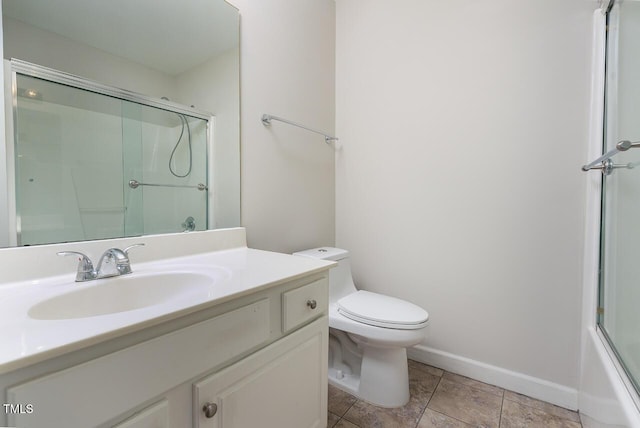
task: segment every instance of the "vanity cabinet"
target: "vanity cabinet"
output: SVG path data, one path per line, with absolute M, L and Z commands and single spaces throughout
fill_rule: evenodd
M 205 377 L 194 384 L 194 427 L 205 428 L 278 427 L 307 428 L 318 428 L 326 424 L 326 386 L 327 381 L 326 364 L 327 347 L 326 319 L 322 319 L 286 337 L 277 343 L 220 372 Z
M 182 321 L 183 327 L 62 369 L 47 371 L 47 362 L 23 369 L 14 378 L 20 380 L 4 386 L 7 403 L 31 404 L 34 412 L 7 414 L 6 425 L 24 428 L 74 427 L 161 428 L 187 427 L 218 428 L 323 427 L 326 423 L 327 406 L 328 304 L 328 277 L 326 271 L 268 288 L 207 309 L 214 315 L 202 320 L 202 313 L 189 316 L 198 322 Z

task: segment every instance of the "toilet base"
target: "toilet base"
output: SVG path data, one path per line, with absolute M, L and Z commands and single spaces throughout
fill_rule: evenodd
M 352 395 L 358 396 L 358 393 L 360 381 L 360 375 L 349 374 L 345 373 L 340 370 L 337 370 L 333 368 L 329 368 L 328 375 L 329 384 L 334 386 Z
M 407 404 L 410 398 L 409 387 L 407 355 L 405 348 L 373 348 L 369 347 L 364 349 L 361 371 L 361 380 L 359 390 L 363 399 L 373 404 L 385 407 L 398 407 Z
M 360 343 L 357 347 L 359 356 L 349 351 L 358 342 L 357 337 L 350 336 L 339 330 L 331 329 L 331 335 L 335 337 L 336 341 L 330 340 L 334 345 L 329 347 L 334 349 L 330 353 L 330 366 L 328 371 L 330 384 L 376 406 L 390 408 L 404 406 L 410 399 L 406 348 L 386 347 L 376 347 L 369 344 Z M 340 343 L 340 350 L 334 348 Z M 349 360 L 349 364 L 344 364 L 344 360 Z M 355 344 L 352 339 L 356 339 Z

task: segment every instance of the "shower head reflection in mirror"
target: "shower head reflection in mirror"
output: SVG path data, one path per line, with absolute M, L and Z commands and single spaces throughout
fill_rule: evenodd
M 180 119 L 182 124 L 181 132 L 175 145 L 173 148 L 169 161 L 169 170 L 174 177 L 182 178 L 187 177 L 191 173 L 193 161 L 193 155 L 191 137 L 191 132 L 189 124 L 186 117 L 182 114 L 176 113 Z M 188 169 L 186 173 L 182 175 L 176 172 L 173 167 L 174 161 L 175 153 L 178 148 L 183 137 L 185 130 L 185 126 L 187 131 L 187 139 L 189 158 Z M 169 101 L 169 97 L 162 97 L 161 99 Z

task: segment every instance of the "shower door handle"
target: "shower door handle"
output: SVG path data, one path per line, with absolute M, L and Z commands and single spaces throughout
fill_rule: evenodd
M 605 159 L 600 165 L 592 166 L 586 169 L 583 166 L 583 170 L 586 171 L 594 169 L 601 170 L 602 174 L 606 176 L 610 175 L 614 169 L 622 169 L 620 168 L 628 169 L 632 169 L 636 166 L 634 163 L 620 164 L 614 164 L 611 159 Z
M 620 152 L 629 150 L 631 148 L 640 148 L 640 141 L 636 142 L 632 142 L 627 140 L 622 140 L 617 143 L 615 148 L 609 151 L 590 163 L 582 166 L 582 171 L 588 171 L 592 169 L 600 169 L 604 175 L 610 175 L 613 169 L 622 168 L 632 169 L 635 165 L 630 163 L 628 164 L 620 164 L 614 165 L 610 159 L 610 158 Z

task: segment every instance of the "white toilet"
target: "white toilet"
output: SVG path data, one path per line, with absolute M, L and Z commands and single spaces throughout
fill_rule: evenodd
M 338 266 L 330 270 L 329 313 L 330 336 L 329 341 L 329 383 L 375 405 L 386 407 L 399 407 L 409 402 L 409 386 L 406 348 L 417 344 L 425 340 L 428 314 L 424 309 L 406 301 L 388 296 L 356 289 L 352 278 L 348 251 L 336 248 L 324 247 L 293 253 L 300 256 L 338 261 Z

